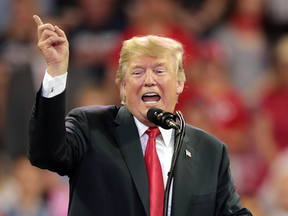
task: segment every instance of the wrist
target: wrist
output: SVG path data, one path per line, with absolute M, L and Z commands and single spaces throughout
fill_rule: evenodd
M 56 66 L 48 65 L 47 72 L 51 77 L 55 77 L 63 75 L 67 72 L 68 68 L 65 64 L 65 66 L 58 66 L 60 65 Z

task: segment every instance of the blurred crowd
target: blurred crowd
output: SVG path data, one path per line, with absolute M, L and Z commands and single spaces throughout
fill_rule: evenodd
M 187 80 L 184 91 L 180 96 L 176 109 L 182 112 L 187 123 L 200 128 L 216 136 L 228 146 L 233 177 L 243 205 L 251 210 L 254 216 L 281 216 L 288 215 L 288 1 L 278 0 L 73 0 L 0 0 L 0 216 L 67 216 L 69 193 L 68 179 L 51 172 L 32 167 L 27 159 L 26 153 L 28 138 L 28 121 L 36 93 L 39 89 L 46 68 L 46 64 L 37 46 L 37 28 L 32 17 L 35 13 L 42 18 L 43 22 L 57 25 L 66 32 L 70 45 L 70 59 L 67 84 L 67 112 L 76 107 L 97 104 L 105 105 L 112 104 L 120 105 L 119 92 L 114 80 L 116 73 L 120 49 L 123 41 L 135 35 L 155 34 L 174 38 L 183 44 L 186 52 L 184 66 Z

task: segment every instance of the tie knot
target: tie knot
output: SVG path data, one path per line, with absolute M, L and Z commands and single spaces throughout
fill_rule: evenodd
M 154 128 L 148 128 L 145 133 L 150 137 L 148 138 L 155 138 L 159 135 L 160 135 L 161 132 L 160 131 L 158 127 Z

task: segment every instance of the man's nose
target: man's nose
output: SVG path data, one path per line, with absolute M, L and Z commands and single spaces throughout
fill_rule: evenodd
M 144 85 L 147 86 L 152 86 L 156 84 L 155 80 L 155 76 L 154 72 L 150 69 L 148 69 L 145 74 L 145 80 Z

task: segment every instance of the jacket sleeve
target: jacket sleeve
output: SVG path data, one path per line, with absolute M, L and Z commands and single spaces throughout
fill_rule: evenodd
M 85 115 L 80 109 L 76 109 L 71 113 L 69 122 L 70 128 L 65 126 L 65 91 L 59 95 L 52 98 L 48 98 L 42 97 L 39 90 L 36 97 L 36 102 L 32 111 L 29 122 L 29 129 L 28 157 L 32 165 L 45 169 L 56 172 L 61 175 L 70 175 L 78 162 L 85 151 L 88 137 L 88 127 Z
M 252 216 L 251 212 L 247 209 L 242 207 L 240 200 L 240 198 L 236 191 L 236 188 L 231 174 L 229 158 L 227 149 L 226 145 L 223 144 L 223 149 L 222 160 L 219 172 L 218 179 L 217 192 L 217 196 L 216 200 L 217 200 L 216 206 L 215 215 L 220 216 L 224 215 L 235 216 Z

